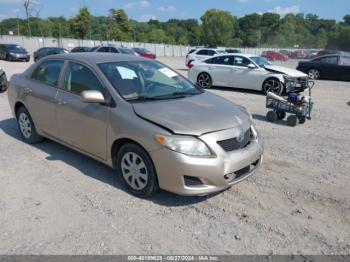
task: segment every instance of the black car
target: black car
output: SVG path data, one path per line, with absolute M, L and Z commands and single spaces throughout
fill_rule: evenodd
M 0 59 L 3 59 L 9 61 L 24 61 L 29 62 L 30 58 L 30 56 L 26 49 L 16 44 L 0 44 Z
M 225 51 L 228 53 L 240 53 L 242 52 L 238 49 L 226 49 Z
M 72 53 L 81 52 L 90 52 L 91 48 L 89 47 L 76 47 L 71 50 Z
M 326 56 L 318 57 L 309 61 L 301 61 L 297 67 L 297 70 L 307 73 L 310 79 L 324 79 L 337 80 L 341 80 L 350 81 L 350 56 L 336 55 L 328 55 Z
M 67 49 L 55 47 L 44 47 L 42 48 L 41 48 L 35 52 L 34 53 L 34 60 L 35 62 L 44 57 L 51 55 L 66 53 L 70 53 L 69 52 Z
M 7 89 L 8 84 L 5 72 L 0 68 L 0 93 L 5 92 Z

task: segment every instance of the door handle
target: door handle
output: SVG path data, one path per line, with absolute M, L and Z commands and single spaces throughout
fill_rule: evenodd
M 58 105 L 65 105 L 68 103 L 66 102 L 62 99 L 58 99 L 57 101 Z
M 25 88 L 24 91 L 25 94 L 29 94 L 33 92 L 32 91 L 30 88 Z
M 216 69 L 216 66 L 210 66 L 209 68 L 210 70 L 215 69 Z

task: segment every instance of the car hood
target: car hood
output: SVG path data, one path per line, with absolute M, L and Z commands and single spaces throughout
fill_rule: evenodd
M 276 73 L 280 73 L 285 74 L 292 77 L 307 77 L 307 75 L 302 72 L 301 72 L 297 70 L 280 66 L 272 65 L 265 65 L 264 68 L 268 71 Z
M 201 94 L 179 99 L 157 101 L 137 103 L 133 103 L 133 107 L 135 112 L 138 116 L 172 131 L 173 133 L 198 136 L 207 133 L 232 128 L 243 125 L 246 121 L 250 121 L 250 117 L 248 112 L 242 109 L 242 106 L 233 103 L 225 99 L 210 93 L 205 92 Z

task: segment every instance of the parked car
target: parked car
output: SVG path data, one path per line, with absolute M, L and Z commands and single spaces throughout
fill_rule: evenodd
M 293 51 L 285 50 L 280 50 L 279 53 L 283 54 L 289 57 L 291 56 L 292 52 Z
M 8 84 L 6 74 L 4 70 L 0 68 L 0 93 L 2 93 L 6 91 L 8 86 Z
M 307 87 L 308 76 L 305 74 L 299 71 L 280 66 L 276 66 L 267 61 L 266 58 L 254 55 L 244 54 L 224 54 L 199 62 L 194 62 L 193 66 L 190 70 L 188 74 L 189 79 L 203 88 L 209 88 L 213 86 L 220 86 L 256 90 L 266 92 L 272 92 L 276 94 L 281 94 L 287 88 L 291 88 L 302 91 Z
M 278 52 L 274 51 L 263 51 L 261 56 L 266 58 L 267 60 L 272 61 L 288 61 L 288 56 Z
M 303 50 L 295 50 L 297 51 L 293 51 L 290 56 L 290 58 L 295 59 L 306 59 L 307 57 L 307 53 Z
M 56 47 L 44 47 L 39 49 L 33 54 L 34 60 L 35 62 L 44 57 L 51 55 L 66 53 L 70 53 L 69 52 L 67 49 Z
M 81 54 L 63 54 L 44 58 L 21 74 L 16 74 L 11 78 L 8 96 L 10 107 L 25 141 L 29 143 L 38 143 L 46 137 L 72 148 L 116 169 L 129 191 L 138 196 L 147 197 L 155 193 L 159 188 L 183 195 L 202 195 L 224 190 L 250 176 L 261 165 L 263 152 L 263 140 L 257 131 L 247 110 L 243 107 L 211 93 L 198 88 L 176 72 L 157 61 L 135 56 L 89 53 Z
M 242 52 L 238 49 L 232 49 L 228 48 L 230 49 L 225 49 L 226 53 L 240 53 Z
M 89 47 L 76 47 L 71 50 L 72 53 L 81 52 L 90 52 L 91 48 Z
M 338 54 L 339 54 L 339 51 L 333 50 L 323 50 L 319 51 L 316 55 L 316 57 L 322 57 L 320 56 L 330 55 L 335 54 L 333 55 Z
M 147 58 L 152 59 L 156 59 L 156 55 L 150 51 L 144 48 L 132 48 L 133 50 L 141 56 Z
M 123 47 L 117 47 L 113 45 L 110 45 L 106 46 L 100 46 L 94 49 L 92 52 L 109 53 L 115 53 L 131 55 L 138 56 L 138 55 L 136 52 L 129 48 Z
M 328 55 L 326 56 L 318 57 L 309 61 L 303 61 L 298 63 L 297 70 L 307 73 L 310 79 L 324 79 L 337 80 L 341 80 L 350 81 L 350 56 L 336 55 Z
M 9 61 L 24 61 L 29 62 L 30 60 L 30 56 L 26 49 L 20 46 L 21 45 L 11 44 L 0 44 L 0 59 L 6 60 Z
M 197 61 L 198 61 L 215 56 L 215 55 L 222 54 L 226 53 L 227 52 L 223 49 L 204 48 L 203 48 L 198 48 L 200 49 L 197 49 L 191 53 L 188 54 L 186 58 L 186 66 L 190 68 L 192 67 L 192 62 Z

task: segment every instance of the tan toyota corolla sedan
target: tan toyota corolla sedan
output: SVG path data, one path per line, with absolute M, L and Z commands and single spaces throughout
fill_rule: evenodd
M 8 97 L 10 105 L 24 139 L 29 143 L 38 143 L 45 137 L 56 141 L 110 166 L 122 177 L 126 186 L 133 194 L 143 197 L 152 196 L 159 188 L 183 195 L 203 195 L 223 190 L 251 175 L 261 165 L 263 152 L 263 142 L 252 121 L 251 117 L 245 108 L 206 91 L 200 89 L 171 69 L 156 61 L 133 56 L 95 53 L 67 54 L 50 56 L 39 61 L 21 74 L 14 75 L 11 79 Z

